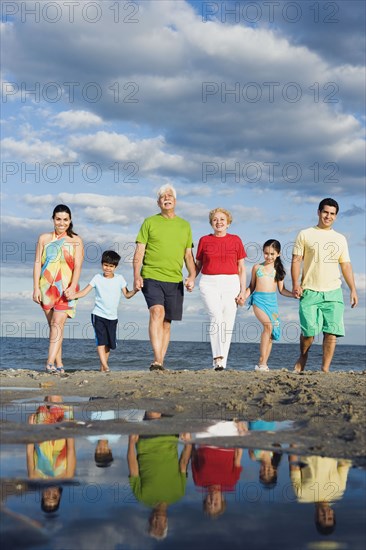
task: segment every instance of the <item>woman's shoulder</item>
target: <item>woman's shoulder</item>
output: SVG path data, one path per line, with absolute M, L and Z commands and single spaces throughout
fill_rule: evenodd
M 226 236 L 228 238 L 239 242 L 242 243 L 242 240 L 240 236 L 235 234 L 227 233 Z
M 52 240 L 53 238 L 53 232 L 47 232 L 49 233 L 44 233 L 40 235 L 39 236 L 38 240 L 40 244 L 46 244 Z
M 72 237 L 68 237 L 68 241 L 74 244 L 78 243 L 79 244 L 83 244 L 83 242 L 80 236 L 75 234 L 73 234 Z

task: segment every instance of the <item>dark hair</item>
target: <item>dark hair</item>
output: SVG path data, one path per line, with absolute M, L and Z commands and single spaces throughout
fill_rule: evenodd
M 275 279 L 276 282 L 282 281 L 285 278 L 286 272 L 282 263 L 280 256 L 279 256 L 275 259 L 274 266 L 276 272 Z M 274 239 L 270 239 L 265 242 L 263 246 L 263 252 L 266 247 L 272 247 L 279 255 L 281 251 L 281 245 L 279 241 Z
M 319 203 L 318 210 L 321 212 L 324 208 L 326 206 L 330 206 L 336 208 L 336 213 L 337 215 L 339 211 L 339 207 L 338 202 L 331 198 L 325 198 Z
M 112 264 L 110 265 L 118 266 L 121 257 L 119 254 L 112 250 L 108 250 L 103 252 L 102 256 L 101 263 Z
M 336 525 L 336 522 L 334 517 L 334 521 L 332 525 L 325 526 L 320 523 L 319 521 L 315 521 L 315 524 L 317 532 L 322 535 L 327 536 L 333 533 L 335 529 Z
M 112 463 L 114 459 L 113 458 L 112 452 L 109 448 L 108 451 L 103 453 L 99 452 L 95 452 L 95 455 L 94 455 L 96 466 L 99 467 L 103 468 L 111 466 Z
M 68 236 L 72 238 L 75 234 L 76 236 L 78 234 L 73 231 L 73 222 L 71 221 L 72 217 L 71 215 L 71 211 L 69 207 L 63 204 L 59 204 L 54 208 L 52 216 L 52 219 L 54 219 L 56 214 L 59 213 L 64 212 L 68 214 L 70 218 L 70 224 L 66 232 Z
M 271 464 L 274 471 L 270 478 L 266 478 L 268 477 L 259 474 L 259 480 L 262 486 L 267 489 L 271 489 L 275 487 L 277 483 L 278 474 L 277 473 L 278 468 L 282 458 L 282 453 L 278 453 L 274 452 L 272 457 L 271 460 Z

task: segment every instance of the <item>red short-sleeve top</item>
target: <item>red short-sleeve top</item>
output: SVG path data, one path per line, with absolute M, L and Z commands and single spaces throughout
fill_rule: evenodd
M 245 258 L 247 255 L 245 251 L 244 246 L 240 238 L 236 235 L 228 234 L 223 237 L 217 237 L 212 234 L 202 237 L 199 241 L 197 252 L 196 259 L 202 263 L 202 274 L 210 275 L 227 274 L 238 274 L 238 261 Z

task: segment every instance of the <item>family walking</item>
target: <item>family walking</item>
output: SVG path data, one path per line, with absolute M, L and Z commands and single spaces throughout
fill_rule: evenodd
M 158 189 L 157 202 L 160 212 L 145 219 L 137 235 L 133 266 L 134 281 L 132 290 L 128 290 L 124 276 L 115 273 L 120 257 L 115 251 L 109 250 L 103 253 L 101 261 L 102 272 L 95 275 L 83 290 L 78 289 L 83 257 L 83 241 L 74 231 L 70 208 L 65 205 L 57 205 L 52 214 L 53 231 L 41 235 L 38 241 L 34 266 L 34 285 L 33 300 L 42 306 L 50 328 L 49 344 L 46 371 L 52 374 L 63 374 L 62 345 L 66 320 L 75 316 L 76 301 L 95 289 L 95 305 L 92 316 L 101 372 L 109 372 L 108 361 L 110 350 L 115 349 L 118 318 L 117 311 L 121 293 L 129 300 L 139 291 L 143 293 L 149 312 L 149 335 L 153 356 L 150 371 L 165 371 L 164 361 L 170 340 L 171 322 L 182 320 L 184 291 L 193 292 L 196 277 L 200 274 L 199 291 L 209 317 L 208 332 L 211 344 L 213 369 L 220 372 L 226 368 L 237 308 L 247 303 L 263 327 L 260 342 L 258 363 L 254 369 L 259 372 L 269 372 L 268 362 L 273 340 L 280 339 L 280 322 L 277 299 L 277 291 L 285 297 L 300 299 L 299 315 L 301 328 L 300 355 L 294 367 L 296 373 L 303 372 L 314 337 L 323 331 L 323 354 L 321 370 L 328 373 L 332 361 L 337 338 L 344 335 L 343 317 L 344 307 L 339 268 L 350 291 L 351 308 L 355 307 L 358 301 L 346 237 L 332 229 L 339 210 L 337 202 L 329 197 L 319 203 L 317 225 L 299 232 L 295 241 L 291 266 L 292 292 L 284 287 L 285 270 L 281 260 L 281 245 L 277 239 L 269 239 L 263 245 L 263 262 L 253 266 L 249 286 L 246 285 L 245 259 L 247 255 L 240 237 L 228 232 L 232 219 L 231 213 L 223 208 L 217 208 L 208 213 L 212 232 L 200 238 L 195 259 L 193 253 L 193 239 L 190 224 L 175 214 L 177 196 L 174 187 L 168 184 Z M 184 263 L 188 273 L 184 281 L 182 272 Z

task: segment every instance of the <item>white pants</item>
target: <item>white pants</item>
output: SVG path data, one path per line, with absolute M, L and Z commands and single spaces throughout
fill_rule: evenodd
M 203 332 L 203 334 L 209 334 L 213 358 L 223 356 L 221 364 L 225 369 L 227 361 L 237 309 L 237 305 L 235 299 L 239 293 L 240 289 L 240 283 L 238 275 L 203 275 L 200 280 L 199 287 L 204 304 L 208 312 L 210 320 L 209 324 Z

